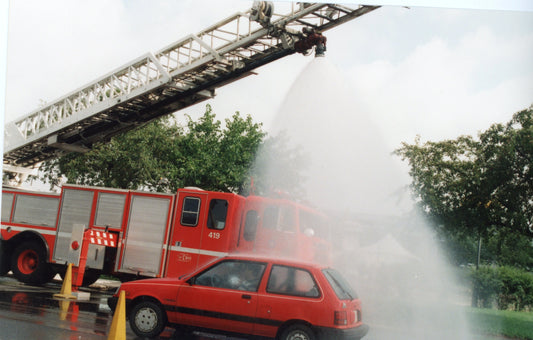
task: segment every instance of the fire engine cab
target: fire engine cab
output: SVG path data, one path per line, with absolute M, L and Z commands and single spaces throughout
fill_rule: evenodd
M 324 215 L 304 205 L 282 198 L 270 198 L 255 196 L 246 197 L 231 193 L 206 191 L 196 188 L 180 188 L 176 194 L 157 193 L 107 188 L 70 185 L 64 185 L 60 194 L 24 191 L 19 189 L 3 188 L 2 205 L 0 251 L 0 274 L 5 275 L 10 269 L 19 281 L 31 284 L 42 284 L 49 281 L 57 273 L 64 273 L 67 263 L 79 267 L 82 245 L 88 246 L 83 284 L 92 284 L 103 273 L 113 275 L 125 280 L 143 277 L 178 277 L 191 272 L 215 258 L 232 253 L 246 253 L 273 254 L 324 263 L 329 261 L 328 229 Z M 88 242 L 83 236 L 87 230 L 99 235 L 98 242 Z

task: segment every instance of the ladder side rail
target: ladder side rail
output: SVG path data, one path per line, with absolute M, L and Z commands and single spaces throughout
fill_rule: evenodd
M 170 76 L 151 53 L 147 53 L 139 58 L 85 86 L 80 88 L 44 107 L 35 111 L 22 119 L 17 120 L 12 124 L 6 124 L 6 136 L 4 154 L 23 146 L 26 143 L 45 137 L 77 121 L 82 120 L 110 107 L 118 103 L 126 101 L 163 84 L 170 80 Z M 22 138 L 14 138 L 17 131 Z

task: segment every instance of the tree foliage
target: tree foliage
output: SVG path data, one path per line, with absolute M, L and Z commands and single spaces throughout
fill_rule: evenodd
M 471 253 L 466 244 L 481 237 L 485 240 L 495 259 L 502 262 L 512 261 L 508 258 L 509 246 L 522 244 L 527 254 L 525 261 L 529 265 L 533 265 L 533 254 L 531 243 L 533 232 L 533 106 L 528 109 L 515 113 L 507 124 L 495 124 L 475 138 L 468 136 L 461 136 L 454 140 L 421 143 L 419 138 L 412 144 L 402 143 L 402 147 L 394 152 L 408 162 L 412 179 L 412 190 L 421 208 L 438 226 L 438 230 L 450 240 L 454 240 L 452 247 L 462 248 L 455 250 Z
M 301 171 L 308 165 L 308 158 L 300 146 L 291 144 L 290 137 L 286 131 L 282 131 L 276 136 L 266 138 L 259 148 L 255 161 L 250 169 L 250 177 L 253 181 L 253 188 L 245 187 L 245 193 L 252 192 L 259 195 L 268 195 L 274 192 L 284 191 L 292 197 L 304 199 L 306 194 L 303 184 L 305 179 Z
M 225 121 L 225 128 L 216 118 L 211 106 L 207 105 L 205 114 L 195 122 L 189 117 L 185 127 L 181 126 L 171 119 L 166 118 L 150 123 L 143 127 L 113 138 L 109 142 L 96 144 L 91 151 L 81 154 L 72 153 L 46 163 L 42 168 L 44 172 L 43 179 L 54 185 L 62 175 L 66 177 L 69 183 L 130 189 L 139 189 L 175 192 L 179 187 L 192 186 L 202 187 L 207 190 L 217 190 L 235 192 L 239 191 L 248 178 L 248 170 L 253 162 L 258 148 L 266 135 L 260 123 L 254 123 L 250 116 L 242 117 L 238 112 Z

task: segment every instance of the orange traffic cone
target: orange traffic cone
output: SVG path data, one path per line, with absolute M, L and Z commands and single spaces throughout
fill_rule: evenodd
M 126 340 L 126 321 L 125 298 L 125 291 L 120 291 L 118 302 L 115 311 L 112 321 L 110 332 L 107 339 L 110 340 Z
M 53 294 L 54 298 L 72 299 L 76 299 L 76 296 L 72 294 L 72 264 L 70 264 L 72 263 L 68 264 L 67 270 L 64 278 L 61 290 L 59 294 Z

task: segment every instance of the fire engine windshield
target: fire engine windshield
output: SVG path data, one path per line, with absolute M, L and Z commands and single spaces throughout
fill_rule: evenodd
M 300 210 L 299 218 L 300 228 L 301 231 L 307 234 L 310 233 L 314 236 L 318 237 L 325 240 L 329 240 L 329 229 L 328 224 L 325 217 L 316 213 L 304 210 Z

